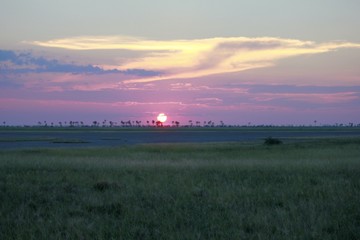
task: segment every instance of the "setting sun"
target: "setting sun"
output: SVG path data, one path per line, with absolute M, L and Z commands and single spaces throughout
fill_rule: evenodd
M 157 116 L 157 120 L 161 122 L 162 123 L 163 123 L 167 120 L 167 116 L 163 113 L 161 113 Z

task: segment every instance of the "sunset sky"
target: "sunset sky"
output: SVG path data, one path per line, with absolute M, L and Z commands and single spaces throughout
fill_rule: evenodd
M 313 124 L 360 123 L 360 0 L 309 0 L 299 1 L 277 0 L 273 1 L 247 0 L 105 0 L 101 1 L 75 0 L 52 1 L 46 0 L 1 0 L 0 21 L 0 122 L 14 125 L 36 124 L 40 121 L 54 122 L 81 121 L 89 124 L 95 121 L 117 121 L 140 120 L 144 123 L 155 119 L 159 113 L 166 113 L 169 123 L 176 120 L 185 125 L 190 121 L 210 121 L 244 125 L 250 124 Z

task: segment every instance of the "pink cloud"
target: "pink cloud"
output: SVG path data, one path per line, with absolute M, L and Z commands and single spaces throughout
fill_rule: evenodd
M 326 104 L 337 103 L 341 103 L 353 101 L 360 99 L 356 92 L 341 92 L 339 93 L 267 93 L 253 94 L 253 99 L 260 102 L 264 102 L 269 101 L 282 99 L 288 101 L 299 101 L 309 103 Z

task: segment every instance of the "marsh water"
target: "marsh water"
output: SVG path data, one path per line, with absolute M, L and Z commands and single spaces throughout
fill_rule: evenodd
M 280 138 L 284 141 L 290 141 L 313 138 L 340 137 L 360 137 L 360 128 L 263 128 L 259 129 L 255 128 L 164 128 L 126 129 L 122 128 L 114 129 L 94 129 L 90 128 L 78 129 L 58 129 L 44 128 L 36 129 L 17 128 L 13 129 L 0 129 L 0 149 L 34 148 L 61 147 L 112 147 L 126 145 L 154 143 L 194 143 L 217 142 L 247 142 L 262 141 L 268 137 Z

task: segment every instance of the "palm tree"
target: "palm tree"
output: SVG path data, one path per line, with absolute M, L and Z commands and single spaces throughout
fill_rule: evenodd
M 156 126 L 159 127 L 163 127 L 163 123 L 160 121 L 156 121 Z

